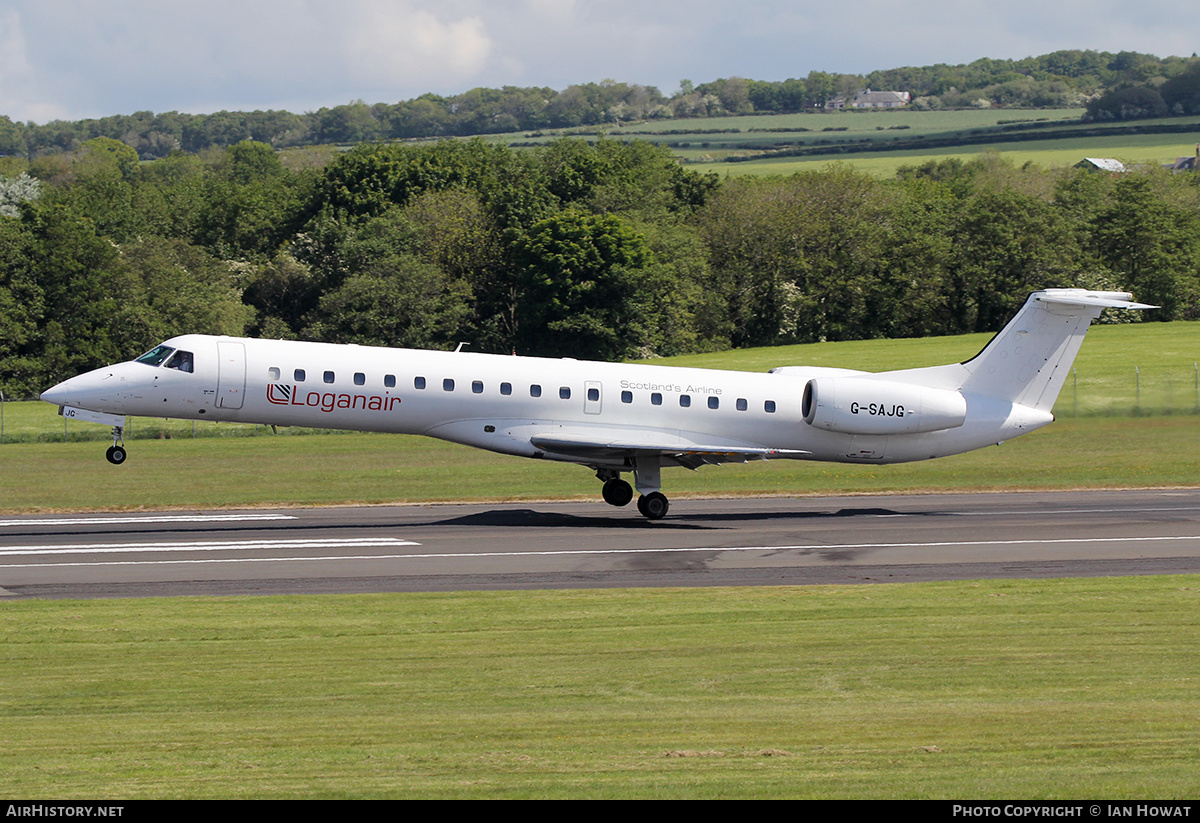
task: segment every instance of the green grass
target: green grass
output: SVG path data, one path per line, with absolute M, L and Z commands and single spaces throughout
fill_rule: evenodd
M 1200 578 L 1190 576 L 831 587 L 519 592 L 7 603 L 0 613 L 0 714 L 0 795 L 100 799 L 224 797 L 689 798 L 782 797 L 1193 798 L 1200 790 L 1200 740 L 1195 733 L 1200 664 Z

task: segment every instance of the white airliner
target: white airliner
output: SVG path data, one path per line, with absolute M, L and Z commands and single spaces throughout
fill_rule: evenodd
M 135 360 L 102 368 L 64 381 L 40 395 L 66 416 L 113 426 L 113 444 L 106 456 L 115 465 L 126 459 L 122 438 L 126 415 L 419 434 L 502 453 L 582 464 L 597 472 L 605 502 L 622 507 L 633 499 L 633 489 L 620 475 L 632 471 L 640 512 L 649 519 L 663 518 L 670 504 L 661 491 L 660 468 L 782 458 L 860 463 L 890 463 L 930 459 L 996 444 L 1051 423 L 1053 406 L 1090 323 L 1105 308 L 1148 309 L 1126 293 L 1049 288 L 1032 294 L 1017 314 L 976 357 L 963 363 L 879 373 L 820 367 L 788 366 L 761 373 L 195 335 L 173 337 Z

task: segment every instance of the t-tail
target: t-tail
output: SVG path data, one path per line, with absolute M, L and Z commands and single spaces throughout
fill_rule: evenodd
M 1027 408 L 1050 412 L 1064 384 L 1090 324 L 1106 308 L 1131 309 L 1151 309 L 1155 306 L 1133 302 L 1130 293 L 1071 289 L 1047 289 L 1032 294 L 1014 317 L 977 356 L 961 365 L 970 373 L 961 387 L 964 393 L 1002 399 Z
M 1134 302 L 1130 293 L 1077 289 L 1046 289 L 1031 294 L 1018 312 L 976 356 L 963 363 L 880 373 L 875 377 L 1003 401 L 1032 410 L 1049 414 L 1064 384 L 1090 324 L 1106 308 L 1140 310 L 1158 307 Z
M 859 373 L 821 375 L 809 380 L 803 393 L 802 414 L 810 426 L 857 437 L 836 459 L 900 462 L 960 453 L 1025 434 L 1053 422 L 1052 409 L 1092 320 L 1106 308 L 1147 309 L 1156 307 L 1133 302 L 1130 293 L 1063 289 L 1048 289 L 1031 294 L 1020 310 L 977 356 L 963 363 L 869 374 Z

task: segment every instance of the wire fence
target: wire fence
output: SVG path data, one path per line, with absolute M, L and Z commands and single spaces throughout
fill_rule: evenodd
M 1109 371 L 1102 375 L 1088 375 L 1073 368 L 1071 375 L 1063 388 L 1054 409 L 1055 414 L 1060 417 L 1109 416 L 1138 416 L 1192 414 L 1200 414 L 1200 363 L 1194 362 L 1189 369 L 1172 370 L 1134 365 L 1125 370 Z
M 1193 363 L 1189 370 L 1134 366 L 1118 371 L 1109 370 L 1102 374 L 1086 374 L 1073 369 L 1060 394 L 1054 410 L 1057 417 L 1200 415 L 1200 363 Z M 48 442 L 102 441 L 111 439 L 111 430 L 103 426 L 60 417 L 53 406 L 37 401 L 10 401 L 0 390 L 0 444 Z M 309 428 L 278 428 L 263 425 L 132 417 L 127 420 L 123 439 L 158 439 L 220 437 L 249 437 L 276 434 L 353 434 L 337 430 Z

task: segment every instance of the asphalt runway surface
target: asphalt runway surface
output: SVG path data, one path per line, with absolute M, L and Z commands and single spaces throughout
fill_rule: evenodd
M 745 499 L 676 499 L 664 521 L 648 522 L 632 506 L 618 510 L 599 502 L 425 505 L 244 511 L 0 516 L 0 599 L 563 588 L 779 585 L 1200 573 L 1200 489 L 1164 490 Z

